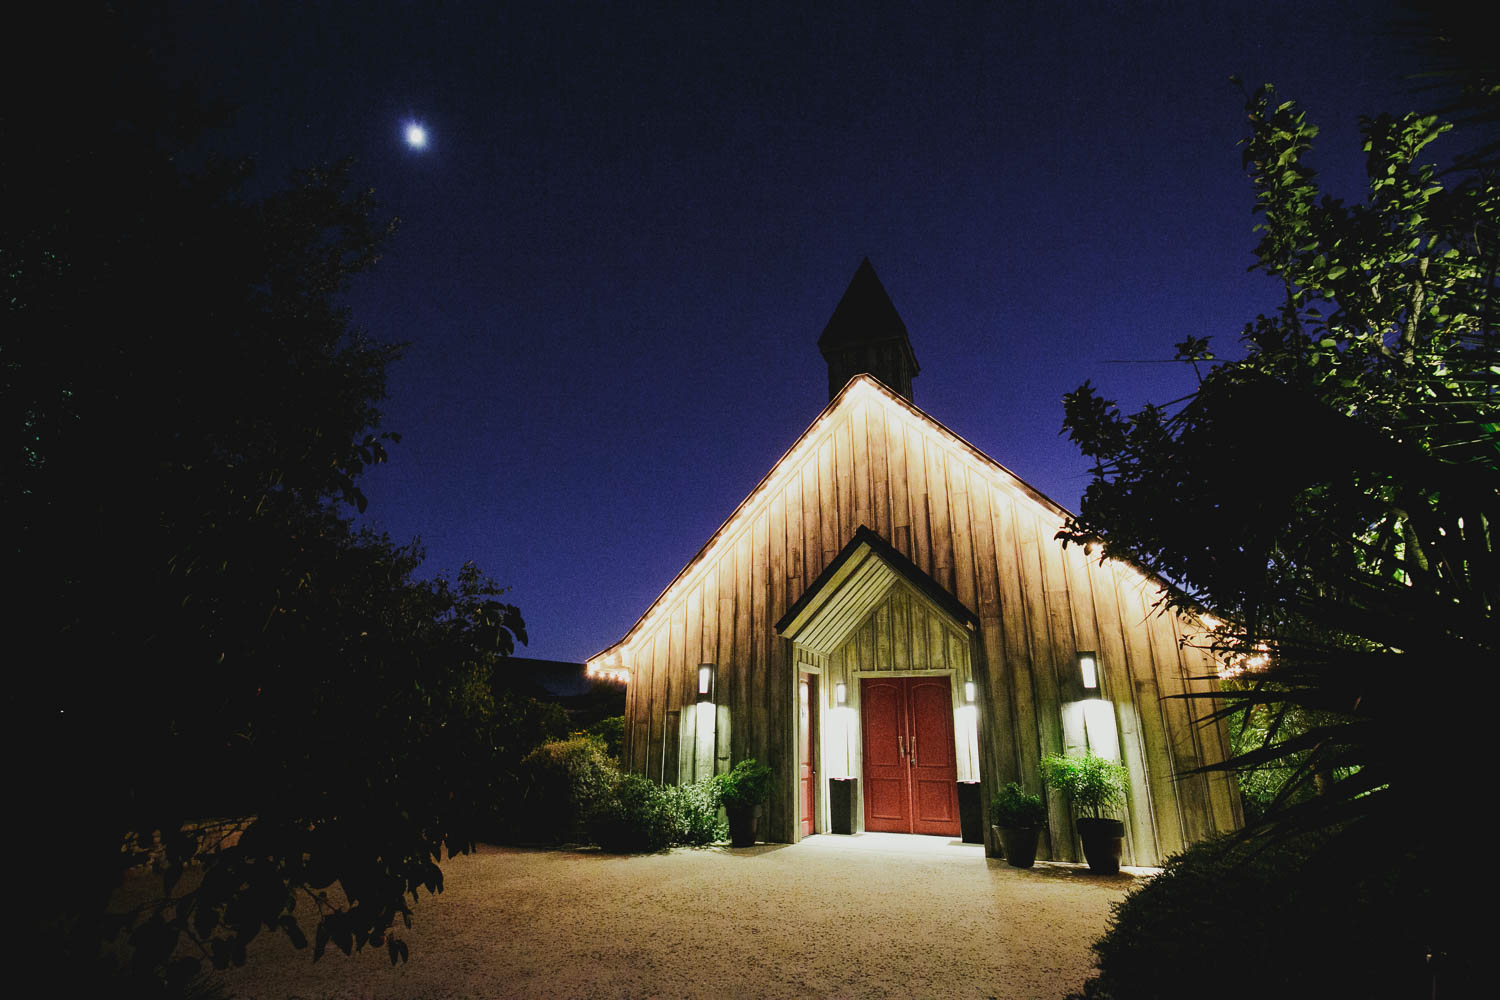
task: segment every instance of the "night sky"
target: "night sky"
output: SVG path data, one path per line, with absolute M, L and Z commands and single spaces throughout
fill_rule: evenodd
M 920 367 L 916 404 L 1072 510 L 1088 480 L 1086 462 L 1060 433 L 1062 395 L 1088 378 L 1128 409 L 1188 392 L 1192 371 L 1162 362 L 1186 336 L 1208 336 L 1230 353 L 1245 322 L 1277 306 L 1276 286 L 1247 271 L 1254 243 L 1251 189 L 1241 170 L 1242 102 L 1231 73 L 1300 101 L 1324 130 L 1318 164 L 1328 184 L 1357 198 L 1359 114 L 1409 109 L 1417 58 L 1385 32 L 1394 4 L 1264 1 L 1257 3 L 889 4 L 695 4 L 170 3 L 159 49 L 171 75 L 239 106 L 232 126 L 206 137 L 207 148 L 257 156 L 260 184 L 275 185 L 293 167 L 354 155 L 354 174 L 402 224 L 382 262 L 349 293 L 355 323 L 378 339 L 411 344 L 392 376 L 385 428 L 403 435 L 388 464 L 367 475 L 370 522 L 402 541 L 421 536 L 433 575 L 472 559 L 510 590 L 530 626 L 528 656 L 580 661 L 621 636 L 827 403 L 826 370 L 815 341 L 862 257 L 869 256 L 907 325 Z M 425 150 L 403 142 L 409 122 L 426 127 Z

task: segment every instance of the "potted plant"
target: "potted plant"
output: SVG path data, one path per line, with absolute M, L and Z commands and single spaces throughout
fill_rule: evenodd
M 769 767 L 751 758 L 742 761 L 730 771 L 716 775 L 713 779 L 728 818 L 732 847 L 751 847 L 756 841 L 759 807 L 768 797 L 771 772 Z
M 991 802 L 991 821 L 1008 865 L 1026 869 L 1033 865 L 1040 833 L 1047 820 L 1047 809 L 1040 796 L 1027 793 L 1017 782 L 1010 782 L 999 790 Z
M 1080 757 L 1049 755 L 1041 761 L 1041 773 L 1044 784 L 1067 794 L 1077 818 L 1076 824 L 1090 870 L 1102 874 L 1116 874 L 1119 870 L 1123 844 L 1124 826 L 1121 820 L 1105 815 L 1124 807 L 1127 773 L 1123 765 L 1097 755 L 1090 750 Z

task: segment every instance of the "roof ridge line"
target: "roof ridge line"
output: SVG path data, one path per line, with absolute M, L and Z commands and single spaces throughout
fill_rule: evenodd
M 869 373 L 860 373 L 851 378 L 772 465 L 751 490 L 621 637 L 589 657 L 587 661 L 593 661 L 625 644 L 647 622 L 679 584 L 697 567 L 701 560 L 746 508 L 759 498 L 762 491 L 786 461 L 832 413 L 838 409 L 847 397 L 864 387 L 877 391 L 881 397 L 897 404 L 911 414 L 954 440 L 971 458 L 1008 476 L 1029 499 L 1066 517 L 1073 516 L 1071 512 L 910 401 L 899 395 Z

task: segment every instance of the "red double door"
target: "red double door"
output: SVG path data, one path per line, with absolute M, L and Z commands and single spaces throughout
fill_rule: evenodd
M 951 693 L 948 677 L 918 677 L 910 678 L 863 678 L 861 690 L 861 727 L 863 735 L 865 791 L 865 830 L 875 831 L 958 836 L 961 832 L 956 787 L 956 760 Z

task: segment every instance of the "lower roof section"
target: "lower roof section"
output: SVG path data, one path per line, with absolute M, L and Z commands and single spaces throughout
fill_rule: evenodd
M 830 653 L 851 629 L 858 625 L 898 579 L 907 583 L 959 623 L 972 630 L 978 626 L 977 616 L 935 580 L 868 526 L 861 525 L 846 545 L 774 626 L 777 633 L 819 653 Z

